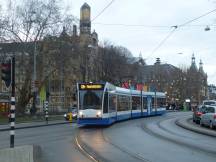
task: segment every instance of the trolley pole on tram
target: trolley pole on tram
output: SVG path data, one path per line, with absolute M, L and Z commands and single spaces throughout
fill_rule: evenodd
M 10 115 L 10 148 L 14 148 L 14 144 L 15 128 L 15 56 L 12 56 L 12 61 L 11 70 L 12 68 L 11 75 L 12 79 L 11 86 L 12 91 L 11 96 L 11 100 Z

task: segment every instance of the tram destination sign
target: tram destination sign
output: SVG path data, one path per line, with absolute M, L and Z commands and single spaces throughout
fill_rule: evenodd
M 92 84 L 88 84 L 84 83 L 86 84 L 79 84 L 79 90 L 103 90 L 104 88 L 104 84 L 94 84 L 90 83 Z

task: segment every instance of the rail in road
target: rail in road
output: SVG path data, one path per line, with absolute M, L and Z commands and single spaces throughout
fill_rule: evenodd
M 207 137 L 184 129 L 176 125 L 175 121 L 182 117 L 189 116 L 192 114 L 184 113 L 175 113 L 169 113 L 164 116 L 145 118 L 122 122 L 109 127 L 84 128 L 80 128 L 76 140 L 76 144 L 79 145 L 79 149 L 83 151 L 85 155 L 89 157 L 93 161 L 102 161 L 106 162 L 111 161 L 138 161 L 146 162 L 163 161 L 171 162 L 172 161 L 194 161 L 198 162 L 205 161 L 216 161 L 216 153 L 215 138 L 211 137 Z

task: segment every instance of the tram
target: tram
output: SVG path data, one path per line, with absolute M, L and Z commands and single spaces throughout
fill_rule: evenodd
M 147 92 L 135 90 L 132 90 L 114 86 L 113 84 L 107 82 L 105 83 L 77 83 L 78 95 L 78 124 L 83 125 L 109 125 L 114 123 L 118 121 L 142 117 L 158 115 L 163 115 L 166 111 L 165 103 L 166 101 L 166 97 L 165 93 L 159 92 Z

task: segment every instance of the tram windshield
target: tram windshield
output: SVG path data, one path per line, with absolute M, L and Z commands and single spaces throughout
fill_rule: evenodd
M 79 101 L 81 102 L 79 102 L 80 106 L 79 108 L 80 110 L 89 109 L 101 109 L 102 105 L 102 97 L 103 91 L 93 90 L 84 90 L 80 91 Z

